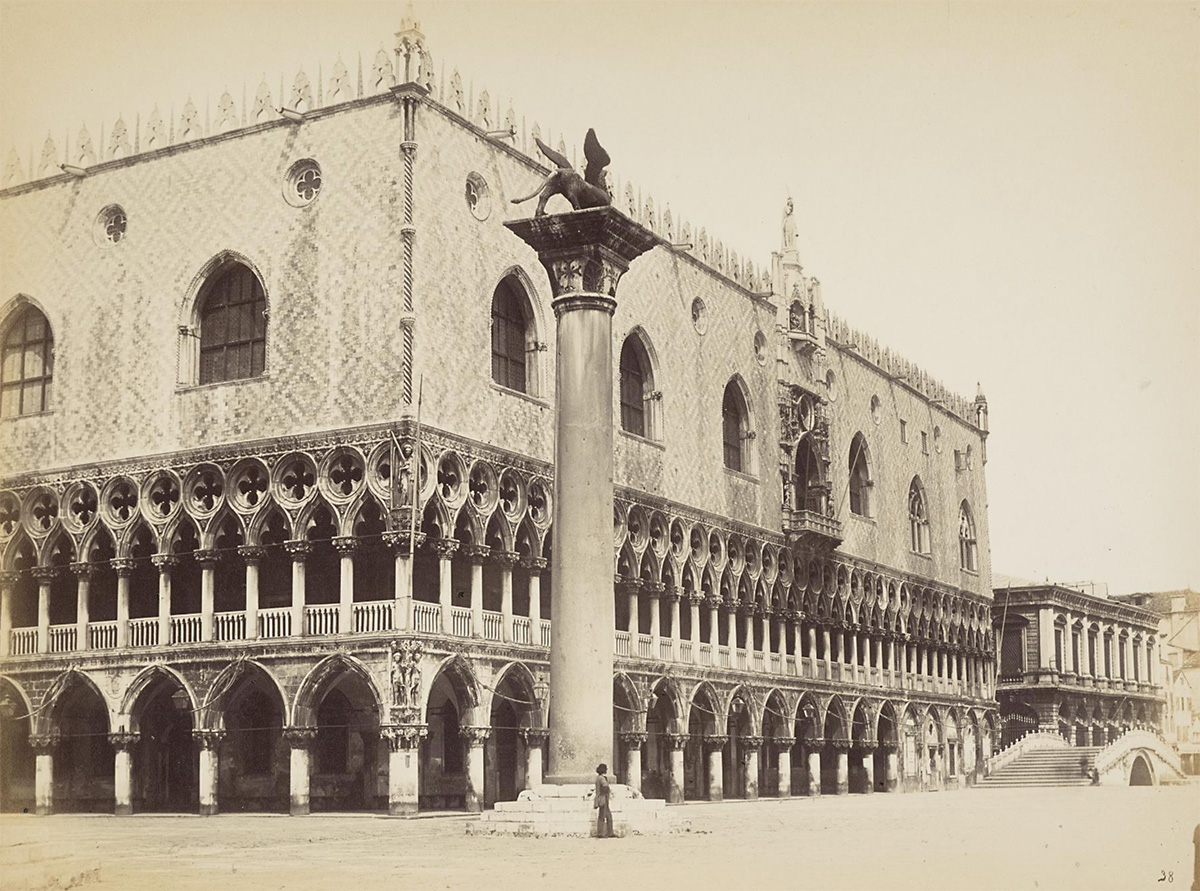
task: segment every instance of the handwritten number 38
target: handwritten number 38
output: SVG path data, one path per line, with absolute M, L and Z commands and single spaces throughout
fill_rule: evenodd
M 1157 881 L 1162 882 L 1173 883 L 1174 879 L 1173 871 L 1169 872 L 1164 870 L 1165 871 L 1160 871 L 1160 876 Z

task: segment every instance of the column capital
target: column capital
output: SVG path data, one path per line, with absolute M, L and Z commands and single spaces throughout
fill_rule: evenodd
M 520 561 L 521 557 L 519 553 L 507 551 L 493 551 L 491 553 L 491 562 L 497 565 L 501 568 L 511 571 Z
M 491 736 L 492 728 L 487 726 L 479 726 L 469 725 L 460 728 L 460 735 L 466 740 L 468 747 L 477 747 L 483 745 L 486 740 Z
M 753 615 L 755 611 L 755 605 L 751 603 L 740 601 L 736 601 L 733 605 L 734 610 L 740 615 L 744 617 Z
M 539 747 L 547 741 L 549 737 L 549 728 L 520 728 L 520 736 L 527 746 Z
M 673 603 L 680 601 L 683 597 L 682 593 L 679 588 L 673 585 L 666 585 L 663 594 L 667 600 Z
M 711 735 L 703 735 L 703 744 L 706 750 L 711 751 L 721 750 L 729 740 L 727 735 Z
M 848 751 L 851 747 L 851 741 L 843 738 L 837 738 L 828 741 L 835 750 L 842 751 Z
M 56 566 L 35 566 L 30 569 L 31 576 L 41 584 L 45 584 L 51 582 L 61 574 L 62 567 Z
M 193 552 L 193 558 L 203 567 L 209 567 L 213 566 L 222 559 L 222 554 L 214 549 L 198 549 Z
M 96 565 L 85 562 L 75 562 L 70 564 L 70 570 L 78 579 L 90 579 L 96 571 Z
M 672 750 L 682 750 L 690 738 L 688 734 L 680 733 L 668 732 L 663 734 Z
M 544 572 L 548 566 L 548 562 L 547 558 L 530 556 L 526 555 L 521 557 L 520 564 L 531 573 L 538 572 Z
M 309 749 L 316 742 L 317 729 L 313 727 L 292 726 L 283 728 L 281 736 L 291 749 Z
M 152 564 L 162 572 L 168 572 L 179 564 L 179 558 L 171 554 L 154 554 L 151 558 Z
M 391 752 L 413 750 L 419 747 L 420 740 L 428 736 L 428 726 L 423 724 L 398 724 L 381 726 L 381 734 L 387 741 Z
M 61 740 L 61 735 L 56 731 L 44 734 L 32 734 L 28 736 L 28 743 L 37 755 L 45 755 L 52 754 L 54 749 L 58 745 Z
M 790 737 L 778 737 L 772 738 L 771 742 L 781 751 L 786 752 L 791 750 L 796 742 L 796 738 L 788 736 Z
M 402 556 L 406 556 L 410 546 L 410 540 L 412 540 L 412 546 L 414 550 L 424 545 L 427 537 L 425 533 L 417 532 L 414 537 L 405 529 L 404 531 L 385 531 L 382 536 L 385 545 L 398 551 Z
M 884 740 L 879 743 L 880 747 L 887 751 L 894 751 L 898 749 L 898 742 L 895 740 Z
M 359 542 L 357 538 L 350 536 L 338 536 L 330 539 L 333 546 L 341 556 L 351 556 L 359 549 Z
M 614 576 L 614 582 L 618 590 L 626 594 L 639 594 L 643 586 L 643 582 L 640 579 L 624 577 L 618 574 Z
M 16 571 L 9 570 L 5 571 L 0 571 L 0 585 L 8 586 L 13 585 L 20 579 L 20 573 Z
M 118 577 L 128 577 L 134 570 L 136 563 L 132 558 L 116 558 L 109 561 Z
M 463 556 L 465 556 L 472 565 L 482 565 L 487 562 L 491 554 L 491 549 L 486 546 L 474 544 L 461 545 L 460 551 Z
M 267 554 L 267 548 L 259 545 L 242 545 L 237 548 L 237 553 L 247 563 L 256 563 L 264 559 Z
M 876 740 L 865 739 L 858 741 L 858 747 L 869 752 L 877 748 L 878 744 Z
M 701 591 L 693 590 L 686 594 L 686 598 L 690 605 L 695 606 L 699 606 L 703 604 L 706 599 Z
M 129 751 L 137 744 L 140 739 L 140 733 L 128 731 L 113 732 L 108 734 L 108 741 L 117 751 Z
M 810 752 L 815 749 L 823 748 L 826 742 L 825 738 L 818 736 L 812 736 L 814 737 L 808 738 L 804 741 Z
M 666 590 L 665 584 L 661 582 L 642 580 L 641 584 L 643 589 L 650 597 L 656 599 L 663 595 Z
M 450 559 L 460 548 L 460 542 L 455 539 L 438 538 L 428 540 L 428 546 L 435 554 L 440 559 Z
M 226 732 L 221 730 L 207 729 L 197 729 L 192 731 L 193 740 L 204 750 L 216 750 L 220 744 L 226 737 Z
M 741 742 L 744 748 L 751 749 L 760 749 L 764 742 L 764 737 L 760 736 L 745 736 L 741 738 Z
M 306 540 L 289 540 L 284 542 L 284 547 L 291 557 L 294 562 L 302 562 L 312 553 L 312 543 Z
M 618 734 L 620 740 L 628 746 L 635 747 L 641 747 L 648 740 L 648 733 L 644 731 L 622 731 Z

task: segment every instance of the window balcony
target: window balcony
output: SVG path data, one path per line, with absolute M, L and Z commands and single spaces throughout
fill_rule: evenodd
M 783 530 L 787 536 L 789 544 L 834 548 L 843 541 L 842 526 L 838 520 L 810 510 L 784 509 Z

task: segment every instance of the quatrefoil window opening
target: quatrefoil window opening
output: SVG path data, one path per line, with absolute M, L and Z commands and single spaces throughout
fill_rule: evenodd
M 529 488 L 529 493 L 528 497 L 530 514 L 535 521 L 540 523 L 545 521 L 548 516 L 548 497 L 545 489 L 542 483 L 538 482 L 534 482 Z
M 96 514 L 98 504 L 95 494 L 88 485 L 81 485 L 76 491 L 70 503 L 69 508 L 76 522 L 81 526 L 87 526 Z
M 34 525 L 42 531 L 49 531 L 58 515 L 58 506 L 56 500 L 48 493 L 41 493 L 34 502 L 31 509 Z
M 353 494 L 364 477 L 363 468 L 356 456 L 344 453 L 336 457 L 330 466 L 329 479 L 336 492 L 343 496 L 349 496 Z
M 296 207 L 301 207 L 312 203 L 319 195 L 323 186 L 323 174 L 320 166 L 314 159 L 302 159 L 292 165 L 285 179 L 284 196 L 288 203 Z
M 303 501 L 311 490 L 314 482 L 314 477 L 304 461 L 296 459 L 288 465 L 280 481 L 285 492 L 294 501 Z
M 15 497 L 7 493 L 0 500 L 0 530 L 6 537 L 12 535 L 15 531 L 19 521 L 20 511 L 19 505 Z
M 219 476 L 214 471 L 203 471 L 192 491 L 194 501 L 204 511 L 212 511 L 221 497 L 223 489 Z
M 237 489 L 240 497 L 248 506 L 256 506 L 268 487 L 266 476 L 259 467 L 252 465 L 243 472 L 237 484 Z
M 115 486 L 109 499 L 109 506 L 112 513 L 121 523 L 127 522 L 132 516 L 137 504 L 137 494 L 131 485 L 122 481 Z
M 515 483 L 508 477 L 503 477 L 500 483 L 499 499 L 502 508 L 505 513 L 510 514 L 514 513 L 519 501 L 519 492 Z
M 94 238 L 100 246 L 114 246 L 121 242 L 127 234 L 128 220 L 126 212 L 119 205 L 113 204 L 105 207 L 101 210 L 95 221 L 94 228 Z
M 170 516 L 179 498 L 179 491 L 172 480 L 167 477 L 161 477 L 153 485 L 149 493 L 151 502 L 156 515 L 163 518 Z
M 469 485 L 472 501 L 478 507 L 482 507 L 488 501 L 488 494 L 491 488 L 486 478 L 481 474 L 473 474 L 469 481 Z

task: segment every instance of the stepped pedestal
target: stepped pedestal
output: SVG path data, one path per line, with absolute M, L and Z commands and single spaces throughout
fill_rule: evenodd
M 595 836 L 598 810 L 593 807 L 593 786 L 584 784 L 543 785 L 536 790 L 523 790 L 515 802 L 497 802 L 493 811 L 483 812 L 479 822 L 467 824 L 467 834 L 535 836 L 554 835 Z M 644 799 L 638 791 L 627 785 L 613 784 L 610 788 L 610 808 L 612 812 L 614 834 L 619 837 L 635 834 L 656 834 L 669 831 L 671 823 L 667 816 L 665 799 Z

